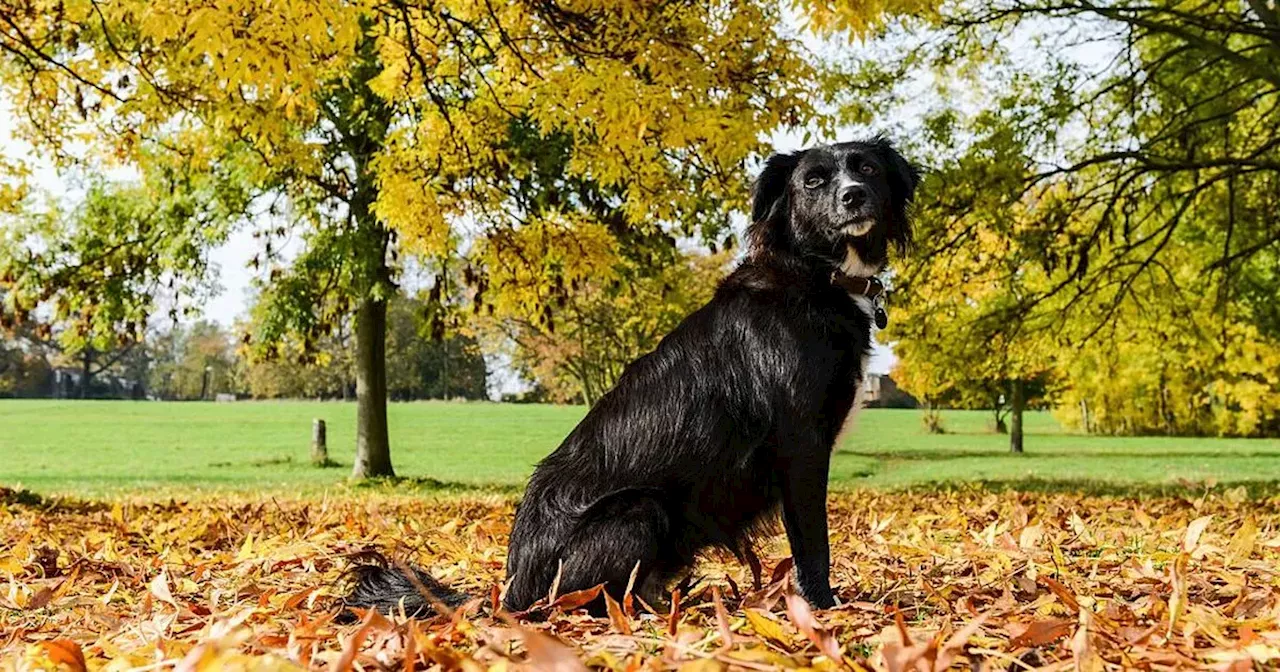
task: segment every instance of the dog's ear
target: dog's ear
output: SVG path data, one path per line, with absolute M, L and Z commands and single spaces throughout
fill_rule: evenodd
M 885 136 L 878 136 L 874 141 L 874 145 L 882 160 L 888 167 L 887 177 L 892 198 L 893 220 L 890 224 L 888 235 L 889 239 L 901 253 L 905 253 L 912 240 L 912 227 L 907 209 L 914 198 L 915 191 L 921 179 L 921 171 L 899 153 Z
M 793 172 L 800 160 L 801 152 L 773 154 L 766 162 L 754 185 L 752 202 L 751 223 L 748 229 L 749 253 L 756 254 L 781 243 L 785 232 L 782 227 L 787 226 L 786 216 L 789 205 L 788 186 Z

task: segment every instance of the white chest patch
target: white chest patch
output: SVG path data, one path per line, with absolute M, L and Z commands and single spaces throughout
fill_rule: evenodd
M 867 391 L 865 383 L 866 370 L 869 363 L 870 355 L 863 355 L 858 378 L 855 382 L 856 391 L 853 403 L 843 423 L 836 441 L 837 446 L 846 432 L 852 427 L 854 418 L 863 405 Z M 847 250 L 845 259 L 841 266 L 841 271 L 850 277 L 871 277 L 880 272 L 881 268 L 864 262 L 851 245 Z M 872 300 L 865 296 L 857 295 L 852 297 L 857 305 L 868 317 L 873 319 L 874 311 L 874 305 Z
M 864 262 L 853 247 L 849 246 L 846 251 L 846 255 L 840 269 L 846 276 L 863 278 L 874 277 L 882 268 Z M 872 300 L 864 296 L 858 295 L 852 297 L 856 303 L 869 317 L 873 315 L 874 307 Z

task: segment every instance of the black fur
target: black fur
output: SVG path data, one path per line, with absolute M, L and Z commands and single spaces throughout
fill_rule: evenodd
M 535 469 L 516 515 L 509 546 L 507 609 L 524 610 L 546 594 L 559 571 L 561 594 L 604 583 L 611 594 L 621 594 L 638 563 L 637 587 L 642 597 L 657 598 L 675 575 L 690 568 L 699 554 L 716 546 L 741 555 L 780 509 L 794 558 L 799 591 L 817 608 L 835 605 L 830 585 L 826 511 L 828 469 L 831 450 L 854 401 L 871 343 L 871 320 L 864 308 L 830 281 L 830 275 L 856 253 L 863 268 L 880 269 L 886 264 L 890 246 L 905 250 L 911 237 L 907 209 L 920 175 L 884 139 L 867 142 L 842 143 L 769 158 L 755 186 L 747 259 L 722 282 L 711 302 L 687 318 L 650 353 L 633 362 L 562 444 Z M 392 606 L 406 593 L 396 581 L 376 573 L 365 577 L 349 604 Z
M 420 615 L 435 611 L 435 602 L 442 603 L 450 608 L 459 606 L 468 599 L 467 595 L 448 587 L 421 570 L 413 569 L 417 583 L 402 572 L 383 563 L 358 565 L 352 571 L 350 577 L 354 589 L 345 601 L 347 605 L 364 608 L 376 608 L 379 612 L 398 614 L 402 607 L 407 615 Z M 431 593 L 430 600 L 423 591 Z

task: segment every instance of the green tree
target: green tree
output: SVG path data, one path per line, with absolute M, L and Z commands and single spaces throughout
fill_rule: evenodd
M 612 278 L 586 279 L 571 288 L 559 309 L 546 318 L 538 313 L 498 310 L 480 328 L 496 346 L 509 348 L 515 364 L 524 377 L 536 383 L 550 400 L 591 404 L 613 385 L 629 363 L 656 347 L 657 342 L 689 314 L 709 300 L 727 265 L 727 255 L 681 254 L 664 268 L 621 266 Z
M 924 188 L 940 195 L 917 212 L 925 228 L 917 266 L 951 281 L 934 289 L 972 296 L 974 290 L 996 293 L 972 305 L 954 331 L 982 344 L 998 334 L 1017 353 L 1049 353 L 1065 386 L 1062 413 L 1128 419 L 1109 430 L 1252 434 L 1280 431 L 1280 377 L 1274 365 L 1280 355 L 1280 327 L 1273 297 L 1280 292 L 1280 221 L 1273 215 L 1280 188 L 1280 114 L 1280 33 L 1272 3 L 1222 0 L 1194 5 L 1172 2 L 1018 2 L 988 3 L 887 2 L 885 7 L 897 20 L 867 22 L 853 2 L 813 12 L 820 29 L 880 37 L 878 59 L 854 59 L 841 81 L 848 83 L 843 115 L 863 122 L 898 109 L 911 87 L 926 87 L 932 102 L 919 118 L 919 155 L 933 157 L 944 175 Z M 897 304 L 926 305 L 925 284 L 906 278 Z M 1108 381 L 1092 365 L 1114 362 Z M 1181 421 L 1169 415 L 1172 408 L 1183 409 Z M 1155 367 L 1125 366 L 1141 359 Z M 1166 373 L 1178 362 L 1178 376 Z
M 236 194 L 223 190 L 215 193 L 211 182 L 163 180 L 153 185 L 115 185 L 102 182 L 91 183 L 82 201 L 71 207 L 58 203 L 4 215 L 5 226 L 0 228 L 0 287 L 5 289 L 0 310 L 0 327 L 25 331 L 59 353 L 57 364 L 80 369 L 78 396 L 90 397 L 95 377 L 121 364 L 143 340 L 147 322 L 155 306 L 167 303 L 172 318 L 186 311 L 212 289 L 204 273 L 208 266 L 207 242 L 224 236 L 227 213 L 223 196 L 238 199 Z M 37 319 L 37 309 L 49 311 Z
M 212 399 L 217 393 L 237 393 L 237 365 L 234 340 L 231 334 L 216 323 L 199 319 L 187 328 L 177 324 L 167 330 L 149 335 L 147 342 L 149 365 L 150 391 L 163 399 Z
M 391 398 L 398 400 L 462 398 L 474 400 L 487 399 L 487 371 L 485 361 L 475 338 L 459 333 L 454 329 L 438 328 L 433 309 L 433 301 L 399 295 L 389 305 L 387 358 L 389 374 L 388 385 Z

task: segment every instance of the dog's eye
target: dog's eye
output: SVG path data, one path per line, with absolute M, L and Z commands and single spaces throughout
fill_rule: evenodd
M 810 174 L 805 179 L 805 187 L 812 189 L 820 187 L 826 182 L 826 178 L 820 174 Z
M 870 176 L 876 174 L 877 168 L 873 165 L 869 163 L 863 163 L 859 168 L 859 172 L 865 175 Z

